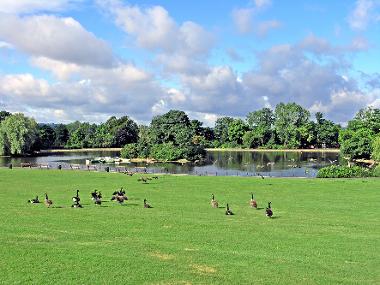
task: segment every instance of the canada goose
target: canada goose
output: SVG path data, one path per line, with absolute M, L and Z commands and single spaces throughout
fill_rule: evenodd
M 94 201 L 95 205 L 101 205 L 101 204 L 102 200 L 101 202 L 102 195 L 100 191 L 98 193 L 96 189 L 95 188 L 94 192 L 91 193 L 92 198 L 90 198 Z
M 268 207 L 266 209 L 266 216 L 270 218 L 273 216 L 273 212 L 271 208 L 271 202 L 268 202 Z
M 213 208 L 218 208 L 218 203 L 215 199 L 214 194 L 212 194 L 211 205 Z
M 83 208 L 83 206 L 78 202 L 76 202 L 70 207 L 75 208 Z
M 147 201 L 148 200 L 144 199 L 144 208 L 152 208 L 152 206 L 148 204 L 147 205 Z
M 45 197 L 44 204 L 48 207 L 50 207 L 53 203 L 53 201 L 48 199 L 48 197 L 47 193 L 45 193 Z
M 144 183 L 147 183 L 147 179 L 145 177 L 141 177 L 137 180 Z
M 38 200 L 38 196 L 36 196 L 36 198 L 29 200 L 28 199 L 28 203 L 32 203 L 32 204 L 36 203 L 40 203 L 39 198 Z
M 80 200 L 79 195 L 79 190 L 76 190 L 76 196 L 72 197 L 73 202 L 75 203 L 79 203 Z
M 101 198 L 97 197 L 94 201 L 95 205 L 101 205 L 102 201 L 101 202 Z
M 120 195 L 116 196 L 117 203 L 118 201 L 120 205 L 121 204 L 126 200 L 124 196 L 118 196 Z
M 254 200 L 254 196 L 255 195 L 251 194 L 250 206 L 253 208 L 256 208 L 257 210 L 257 203 L 255 199 Z
M 228 215 L 234 215 L 232 211 L 230 209 L 228 203 L 226 206 L 226 210 L 225 214 Z
M 97 195 L 97 190 L 95 189 L 94 191 L 90 193 L 92 201 L 93 200 L 95 200 L 98 194 Z

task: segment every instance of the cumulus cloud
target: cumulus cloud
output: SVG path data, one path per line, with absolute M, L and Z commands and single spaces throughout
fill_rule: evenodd
M 378 21 L 377 17 L 379 16 L 374 13 L 374 12 L 377 7 L 379 6 L 380 2 L 379 2 L 375 0 L 357 0 L 355 4 L 355 7 L 351 13 L 348 18 L 348 22 L 350 26 L 353 30 L 361 31 L 366 29 L 369 24 L 374 21 Z
M 256 7 L 260 9 L 264 8 L 271 5 L 272 3 L 272 1 L 270 0 L 254 0 L 253 2 Z
M 260 36 L 266 36 L 269 31 L 281 27 L 281 22 L 277 20 L 273 20 L 261 21 L 255 18 L 259 12 L 268 6 L 271 5 L 271 1 L 267 0 L 253 0 L 253 6 L 242 8 L 235 8 L 232 12 L 232 17 L 236 30 L 241 34 L 247 34 L 253 32 Z
M 257 31 L 258 35 L 262 36 L 266 36 L 267 34 L 270 30 L 279 28 L 282 25 L 281 22 L 280 22 L 276 20 L 271 20 L 267 21 L 263 21 L 258 24 Z
M 262 51 L 256 54 L 257 66 L 248 72 L 238 74 L 227 66 L 221 66 L 209 67 L 207 71 L 199 74 L 182 74 L 180 92 L 184 95 L 182 101 L 175 102 L 167 97 L 162 99 L 161 106 L 165 106 L 165 110 L 172 108 L 179 108 L 186 109 L 199 114 L 206 114 L 238 116 L 244 116 L 249 112 L 258 108 L 267 107 L 272 107 L 281 102 L 296 102 L 314 112 L 321 111 L 325 113 L 328 118 L 342 122 L 349 120 L 359 108 L 372 104 L 379 98 L 360 89 L 358 83 L 347 75 L 351 67 L 345 59 L 345 54 L 351 51 L 350 44 L 345 46 L 333 46 L 323 39 L 310 35 L 298 43 L 292 45 L 288 44 L 278 45 Z M 378 82 L 373 78 L 372 83 Z
M 151 109 L 165 92 L 155 81 L 151 75 L 129 64 L 124 64 L 113 68 L 79 67 L 80 79 L 76 79 L 64 81 L 49 82 L 43 79 L 37 78 L 31 74 L 16 74 L 0 76 L 0 97 L 2 101 L 3 108 L 9 110 L 13 110 L 15 106 L 19 106 L 17 111 L 23 111 L 27 114 L 34 110 L 37 120 L 43 119 L 43 110 L 48 110 L 52 115 L 54 110 L 62 110 L 63 113 L 70 114 L 71 118 L 79 119 L 83 120 L 90 115 L 94 118 L 97 113 L 100 117 L 94 121 L 98 122 L 106 115 L 118 115 L 131 114 L 135 119 L 148 120 L 151 116 Z M 51 67 L 60 69 L 63 67 L 58 67 L 59 62 L 55 62 Z M 41 113 L 35 111 L 40 109 Z
M 42 0 L 1 0 L 0 7 L 0 12 L 12 14 L 20 14 L 40 12 L 40 11 L 47 12 L 47 11 L 54 12 L 61 11 L 74 6 L 83 1 L 84 0 L 54 0 L 50 1 Z
M 83 65 L 90 65 L 106 67 L 110 67 L 115 64 L 116 60 L 108 44 L 83 28 L 80 23 L 72 18 L 61 18 L 54 16 L 46 16 L 48 15 L 22 17 L 11 15 L 6 15 L 2 14 L 0 18 L 0 40 L 12 45 L 17 49 L 27 54 L 39 57 L 44 57 L 56 60 Z
M 214 42 L 213 35 L 194 22 L 187 21 L 179 25 L 171 18 L 167 10 L 160 6 L 156 6 L 144 8 L 138 6 L 124 5 L 119 1 L 98 1 L 98 4 L 111 14 L 115 19 L 116 24 L 135 39 L 138 46 L 150 50 L 156 50 L 167 53 L 176 53 L 189 56 L 197 56 L 207 54 Z
M 246 34 L 252 32 L 253 28 L 253 19 L 254 9 L 252 8 L 240 8 L 238 9 L 234 9 L 232 13 L 232 17 L 236 28 L 238 32 L 242 34 Z

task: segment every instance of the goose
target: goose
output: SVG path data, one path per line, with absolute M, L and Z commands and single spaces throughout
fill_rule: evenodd
M 91 193 L 91 198 L 94 202 L 98 196 L 97 190 L 96 189 L 92 192 Z
M 257 210 L 257 203 L 255 199 L 254 200 L 254 196 L 255 195 L 251 194 L 250 206 L 253 208 L 256 208 Z
M 215 199 L 214 194 L 212 194 L 211 205 L 213 208 L 218 208 L 218 203 Z
M 116 196 L 117 203 L 118 201 L 120 205 L 121 204 L 126 200 L 124 196 L 118 196 L 120 195 Z
M 271 208 L 271 203 L 273 202 L 268 202 L 268 207 L 266 209 L 266 216 L 270 218 L 273 216 L 273 212 Z
M 101 205 L 101 204 L 102 200 L 101 202 L 102 195 L 100 191 L 98 192 L 97 192 L 96 188 L 95 191 L 91 193 L 92 198 L 90 198 L 94 201 L 95 205 Z
M 73 202 L 75 203 L 79 203 L 80 200 L 79 195 L 79 190 L 76 190 L 76 196 L 72 197 Z
M 53 201 L 49 199 L 48 200 L 48 195 L 49 194 L 45 193 L 45 198 L 44 203 L 47 207 L 51 208 L 50 207 L 53 203 Z
M 227 202 L 225 215 L 234 215 L 232 211 L 230 209 L 228 204 Z
M 152 206 L 148 204 L 147 205 L 147 201 L 148 200 L 144 199 L 144 208 L 152 208 Z
M 75 208 L 83 208 L 83 206 L 78 202 L 74 202 L 74 204 L 70 207 Z
M 32 204 L 36 203 L 40 203 L 39 198 L 38 200 L 38 196 L 36 196 L 36 198 L 29 200 L 28 199 L 28 203 L 32 203 Z

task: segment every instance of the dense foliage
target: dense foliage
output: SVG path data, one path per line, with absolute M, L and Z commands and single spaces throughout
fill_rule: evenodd
M 316 112 L 314 120 L 310 118 L 310 112 L 296 103 L 280 103 L 274 109 L 264 108 L 248 113 L 245 119 L 228 117 L 221 117 L 217 119 L 213 128 L 204 126 L 200 120 L 191 120 L 185 112 L 177 110 L 172 110 L 162 115 L 154 117 L 149 126 L 137 125 L 128 115 L 117 119 L 114 115 L 100 125 L 77 121 L 67 124 L 43 124 L 35 125 L 33 120 L 24 117 L 18 128 L 13 128 L 11 121 L 14 116 L 8 112 L 0 111 L 0 151 L 4 154 L 21 154 L 35 150 L 57 148 L 89 148 L 124 147 L 122 157 L 155 158 L 161 160 L 174 160 L 181 158 L 192 160 L 202 159 L 205 154 L 205 148 L 266 148 L 273 149 L 296 148 L 335 148 L 340 147 L 344 156 L 350 159 L 363 158 L 372 158 L 380 161 L 380 109 L 369 108 L 360 110 L 352 120 L 348 122 L 347 127 L 342 129 L 338 124 L 324 118 L 322 113 Z M 29 130 L 26 134 L 21 125 Z
M 366 168 L 358 166 L 354 166 L 350 167 L 346 166 L 339 166 L 334 165 L 322 168 L 318 171 L 317 177 L 320 178 L 350 178 L 369 177 L 376 176 L 376 174 L 373 170 Z
M 349 121 L 346 129 L 341 131 L 339 135 L 339 141 L 341 148 L 342 154 L 346 157 L 350 159 L 364 158 L 369 159 L 372 155 L 373 147 L 376 146 L 375 140 L 376 136 L 380 134 L 380 109 L 367 108 L 359 111 L 356 115 L 353 120 Z M 380 158 L 375 154 L 373 157 L 378 160 Z M 378 151 L 378 148 L 375 149 Z
M 32 119 L 26 117 L 20 113 L 7 116 L 0 124 L 0 155 L 22 155 L 26 154 L 30 152 L 38 136 L 37 123 Z

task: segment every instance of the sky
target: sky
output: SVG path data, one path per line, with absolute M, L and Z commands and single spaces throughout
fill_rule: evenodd
M 153 116 L 175 109 L 183 110 L 193 119 L 199 120 L 212 127 L 217 117 L 228 116 L 244 118 L 248 113 L 264 107 L 274 108 L 278 103 L 296 102 L 309 110 L 312 115 L 320 111 L 329 119 L 344 125 L 359 109 L 370 106 L 380 109 L 380 0 L 348 0 L 342 1 L 320 0 L 240 0 L 228 1 L 206 0 L 161 1 L 81 0 L 0 0 L 0 110 L 23 113 L 43 123 L 70 122 L 77 120 L 99 123 L 114 115 L 118 117 L 126 115 L 143 124 L 149 123 Z

